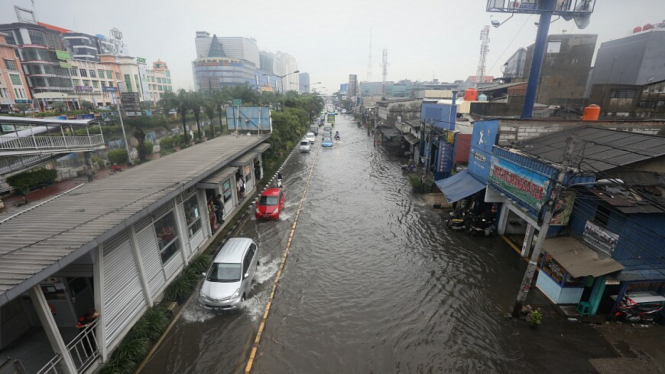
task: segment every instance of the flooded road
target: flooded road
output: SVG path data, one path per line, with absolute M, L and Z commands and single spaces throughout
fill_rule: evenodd
M 339 115 L 335 129 L 340 131 L 342 140 L 331 149 L 321 149 L 319 136 L 311 154 L 294 154 L 283 170 L 287 194 L 287 204 L 280 220 L 273 222 L 248 221 L 239 235 L 255 238 L 261 249 L 261 264 L 250 295 L 242 311 L 236 314 L 221 314 L 205 311 L 194 301 L 188 308 L 142 373 L 243 373 L 295 215 L 312 163 L 316 161 L 286 264 L 281 277 L 253 369 L 254 373 L 457 373 L 580 372 L 596 372 L 588 365 L 587 358 L 609 354 L 610 348 L 588 327 L 582 330 L 555 319 L 546 322 L 538 332 L 530 331 L 524 322 L 502 317 L 513 303 L 526 264 L 499 238 L 473 238 L 444 228 L 441 217 L 414 194 L 396 159 L 392 161 L 380 146 L 375 148 L 365 130 L 357 127 L 351 118 Z

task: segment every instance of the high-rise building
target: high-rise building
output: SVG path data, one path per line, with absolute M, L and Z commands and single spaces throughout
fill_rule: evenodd
M 299 73 L 299 93 L 301 94 L 310 93 L 310 78 L 309 73 L 303 72 L 304 73 Z
M 273 53 L 265 51 L 260 51 L 260 70 L 261 70 L 267 73 L 274 74 L 275 72 L 275 56 Z
M 226 57 L 244 60 L 253 64 L 256 68 L 260 67 L 259 49 L 256 40 L 251 38 L 237 37 L 218 37 L 218 39 L 221 44 L 226 55 Z M 208 57 L 214 57 L 209 55 Z
M 17 46 L 17 54 L 21 62 L 33 98 L 38 99 L 41 105 L 56 101 L 63 101 L 73 109 L 76 98 L 69 95 L 75 93 L 69 70 L 71 57 L 65 50 L 66 48 L 60 32 L 32 23 L 13 23 L 0 25 L 0 32 L 5 33 L 7 44 Z
M 72 55 L 72 58 L 76 60 L 99 62 L 100 46 L 100 40 L 95 36 L 87 34 L 74 32 L 70 32 L 63 35 L 67 48 Z
M 299 77 L 297 72 L 298 70 L 298 66 L 295 58 L 287 53 L 279 51 L 275 54 L 276 62 L 276 69 L 275 74 L 279 76 L 283 76 L 282 80 L 283 82 L 284 91 L 288 91 L 293 90 L 297 91 L 299 88 Z
M 626 37 L 602 43 L 597 53 L 590 85 L 601 84 L 617 84 L 640 85 L 665 80 L 665 66 L 663 62 L 665 58 L 665 22 L 655 26 L 645 24 L 644 29 L 637 27 L 632 34 Z
M 347 96 L 352 97 L 354 97 L 359 96 L 358 85 L 357 75 L 355 74 L 349 74 L 349 80 L 347 88 Z
M 23 103 L 27 104 L 32 103 L 30 92 L 25 78 L 20 60 L 16 56 L 16 51 L 19 47 L 7 43 L 5 34 L 0 33 L 0 112 L 8 113 L 12 111 L 12 107 L 16 104 Z
M 519 48 L 504 64 L 501 68 L 502 73 L 504 78 L 509 78 L 513 79 L 518 78 L 525 78 L 525 74 L 524 67 L 525 67 L 527 50 L 524 48 Z

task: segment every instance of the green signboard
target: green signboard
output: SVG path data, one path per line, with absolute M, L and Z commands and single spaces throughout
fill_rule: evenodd
M 146 60 L 145 58 L 137 57 L 136 56 L 136 60 L 137 64 L 140 64 L 145 65 L 146 64 Z
M 234 106 L 241 106 L 242 102 L 242 100 L 240 99 L 235 99 L 234 98 L 232 106 L 233 105 Z
M 71 59 L 71 55 L 70 53 L 66 51 L 56 50 L 56 58 L 59 60 L 70 61 Z
M 60 61 L 59 64 L 60 67 L 65 68 L 71 68 L 72 66 L 72 64 L 67 62 Z

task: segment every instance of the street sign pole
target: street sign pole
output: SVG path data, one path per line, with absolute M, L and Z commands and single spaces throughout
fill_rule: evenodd
M 123 135 L 123 138 L 125 145 L 126 150 L 128 155 L 128 159 L 131 165 L 134 166 L 133 159 L 132 159 L 128 141 L 125 130 L 120 105 L 121 107 L 121 103 L 115 99 L 116 100 L 117 110 L 120 122 Z

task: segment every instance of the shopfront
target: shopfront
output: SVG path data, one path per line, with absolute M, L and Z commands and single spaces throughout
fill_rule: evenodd
M 263 175 L 263 168 L 261 154 L 267 150 L 270 146 L 269 144 L 261 144 L 245 154 L 241 157 L 233 161 L 229 165 L 238 168 L 237 176 L 243 178 L 245 185 L 245 196 L 251 195 L 254 191 L 255 187 L 259 180 Z

